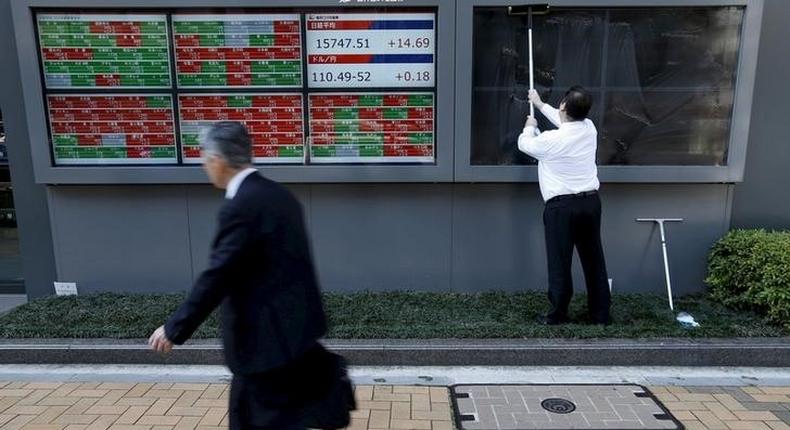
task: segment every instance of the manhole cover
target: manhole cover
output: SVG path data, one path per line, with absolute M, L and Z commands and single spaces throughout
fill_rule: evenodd
M 545 400 L 541 402 L 541 406 L 546 410 L 553 413 L 562 414 L 567 414 L 572 412 L 577 408 L 572 402 L 565 399 L 557 398 L 551 398 Z
M 450 388 L 453 406 L 459 428 L 465 430 L 643 430 L 682 430 L 683 426 L 653 396 L 646 388 L 636 385 L 614 385 L 586 384 L 570 385 L 555 384 L 551 385 L 458 385 Z

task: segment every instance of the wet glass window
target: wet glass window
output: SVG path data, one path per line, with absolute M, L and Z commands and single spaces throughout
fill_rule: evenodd
M 1 111 L 0 113 L 0 165 L 7 163 L 8 159 L 6 147 L 6 137 L 3 119 Z
M 534 15 L 533 22 L 535 84 L 545 101 L 557 106 L 567 88 L 573 85 L 584 85 L 594 97 L 594 104 L 589 116 L 599 129 L 598 163 L 602 165 L 726 165 L 744 8 L 739 7 L 553 9 L 548 15 Z M 476 165 L 505 165 L 536 164 L 535 160 L 517 151 L 516 141 L 529 111 L 527 96 L 529 83 L 527 21 L 526 16 L 511 16 L 504 7 L 475 8 L 474 23 L 471 164 Z M 554 127 L 538 113 L 539 128 L 546 130 Z

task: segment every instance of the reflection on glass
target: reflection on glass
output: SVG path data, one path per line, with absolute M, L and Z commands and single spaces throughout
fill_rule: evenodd
M 719 7 L 715 8 L 676 8 L 612 10 L 609 14 L 609 32 L 608 65 L 606 83 L 608 87 L 645 89 L 656 88 L 732 88 L 735 81 L 743 9 L 735 7 Z
M 641 92 L 611 92 L 607 94 L 603 128 L 599 133 L 598 159 L 600 164 L 617 165 L 722 165 L 726 159 L 732 110 L 732 91 L 698 91 L 674 92 L 645 91 Z
M 544 99 L 556 107 L 566 88 L 576 84 L 585 85 L 593 94 L 595 102 L 590 117 L 599 128 L 599 163 L 630 165 L 725 165 L 729 138 L 743 9 L 739 7 L 699 8 L 555 9 L 548 15 L 534 17 L 535 82 Z M 534 160 L 516 150 L 516 140 L 529 110 L 526 95 L 529 81 L 526 17 L 508 15 L 505 7 L 474 8 L 474 24 L 471 164 L 476 165 L 535 164 Z M 537 115 L 542 130 L 552 128 L 548 121 Z
M 472 112 L 472 164 L 484 165 L 523 164 L 534 164 L 535 160 L 516 150 L 516 141 L 529 111 L 527 96 L 529 81 L 527 33 L 526 17 L 509 16 L 504 7 L 474 9 L 474 46 Z M 556 104 L 562 96 L 561 88 L 581 83 L 593 89 L 600 86 L 604 15 L 602 11 L 586 10 L 562 10 L 534 20 L 535 83 L 547 101 Z M 550 127 L 548 122 L 538 114 L 541 130 Z M 599 96 L 592 112 L 597 117 L 601 104 Z
M 10 287 L 14 291 L 18 291 L 22 284 L 21 263 L 18 234 L 13 198 L 13 191 L 5 146 L 6 145 L 2 114 L 0 111 L 0 156 L 0 293 Z
M 8 159 L 6 147 L 6 136 L 3 119 L 1 111 L 0 113 L 0 164 L 7 163 Z
M 631 165 L 725 165 L 730 131 L 742 12 L 739 7 L 641 10 L 615 10 L 610 13 L 606 105 L 599 149 L 600 164 Z

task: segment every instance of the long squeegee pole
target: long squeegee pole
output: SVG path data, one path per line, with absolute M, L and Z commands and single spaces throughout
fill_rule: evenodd
M 530 6 L 528 13 L 528 32 L 529 66 L 529 89 L 534 91 L 534 65 L 533 52 L 532 19 L 532 9 Z M 530 115 L 534 118 L 534 104 L 530 101 Z

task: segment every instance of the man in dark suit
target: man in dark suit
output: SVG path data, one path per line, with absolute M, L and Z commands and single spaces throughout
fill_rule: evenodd
M 202 137 L 204 167 L 212 183 L 218 188 L 226 190 L 226 201 L 219 212 L 217 233 L 213 241 L 209 266 L 200 276 L 186 300 L 164 325 L 151 334 L 149 342 L 155 351 L 169 352 L 174 344 L 183 344 L 218 305 L 222 304 L 222 333 L 226 363 L 232 372 L 229 417 L 230 429 L 303 429 L 300 414 L 304 394 L 293 386 L 294 377 L 304 375 L 304 364 L 322 350 L 317 341 L 326 332 L 326 323 L 300 204 L 289 191 L 277 183 L 262 177 L 252 165 L 252 149 L 250 135 L 241 123 L 225 121 L 214 124 Z

